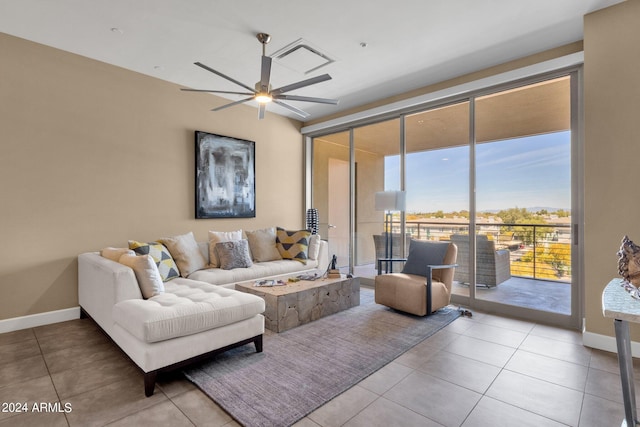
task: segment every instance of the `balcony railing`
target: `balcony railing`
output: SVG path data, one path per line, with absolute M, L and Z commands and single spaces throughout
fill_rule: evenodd
M 567 224 L 520 224 L 498 223 L 476 223 L 476 233 L 486 235 L 489 240 L 495 241 L 495 250 L 508 250 L 510 254 L 510 268 L 512 276 L 567 282 L 571 282 L 571 226 Z M 432 240 L 449 241 L 452 234 L 469 234 L 469 225 L 465 223 L 445 222 L 406 221 L 406 234 L 416 240 Z M 391 223 L 391 232 L 400 233 L 401 227 L 398 221 Z

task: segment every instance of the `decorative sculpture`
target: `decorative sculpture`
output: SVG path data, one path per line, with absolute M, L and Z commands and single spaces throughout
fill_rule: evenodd
M 341 276 L 340 272 L 337 268 L 337 256 L 334 254 L 332 257 L 330 264 L 328 268 L 327 275 L 328 278 L 341 278 Z
M 637 245 L 626 236 L 624 236 L 621 243 L 620 249 L 617 253 L 618 257 L 618 273 L 621 275 L 625 282 L 630 283 L 636 287 L 640 287 L 640 246 Z

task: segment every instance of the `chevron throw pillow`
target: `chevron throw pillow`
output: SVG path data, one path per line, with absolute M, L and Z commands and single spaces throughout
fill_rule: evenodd
M 290 259 L 298 261 L 307 265 L 309 241 L 311 235 L 311 231 L 305 230 L 290 231 L 279 227 L 277 227 L 276 236 L 276 246 L 283 259 Z

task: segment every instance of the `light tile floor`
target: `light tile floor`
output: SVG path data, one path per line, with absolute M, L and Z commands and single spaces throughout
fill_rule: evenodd
M 567 426 L 596 427 L 620 426 L 624 415 L 616 355 L 583 347 L 580 333 L 498 316 L 475 312 L 472 318 L 460 318 L 369 377 L 299 421 L 297 427 L 338 426 Z M 178 374 L 161 379 L 154 395 L 148 399 L 143 395 L 143 375 L 96 326 L 91 320 L 83 319 L 8 333 L 0 336 L 0 426 L 237 426 L 234 420 L 194 386 Z M 49 412 L 33 412 L 33 403 L 49 403 Z M 28 402 L 29 413 L 17 413 L 16 403 Z M 640 379 L 640 363 L 635 363 L 635 376 Z M 65 414 L 63 405 L 69 403 L 71 410 Z

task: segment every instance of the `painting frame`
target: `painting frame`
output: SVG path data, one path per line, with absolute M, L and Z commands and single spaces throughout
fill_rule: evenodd
M 256 214 L 255 159 L 255 142 L 243 139 L 195 130 L 195 219 L 228 218 L 255 218 Z

